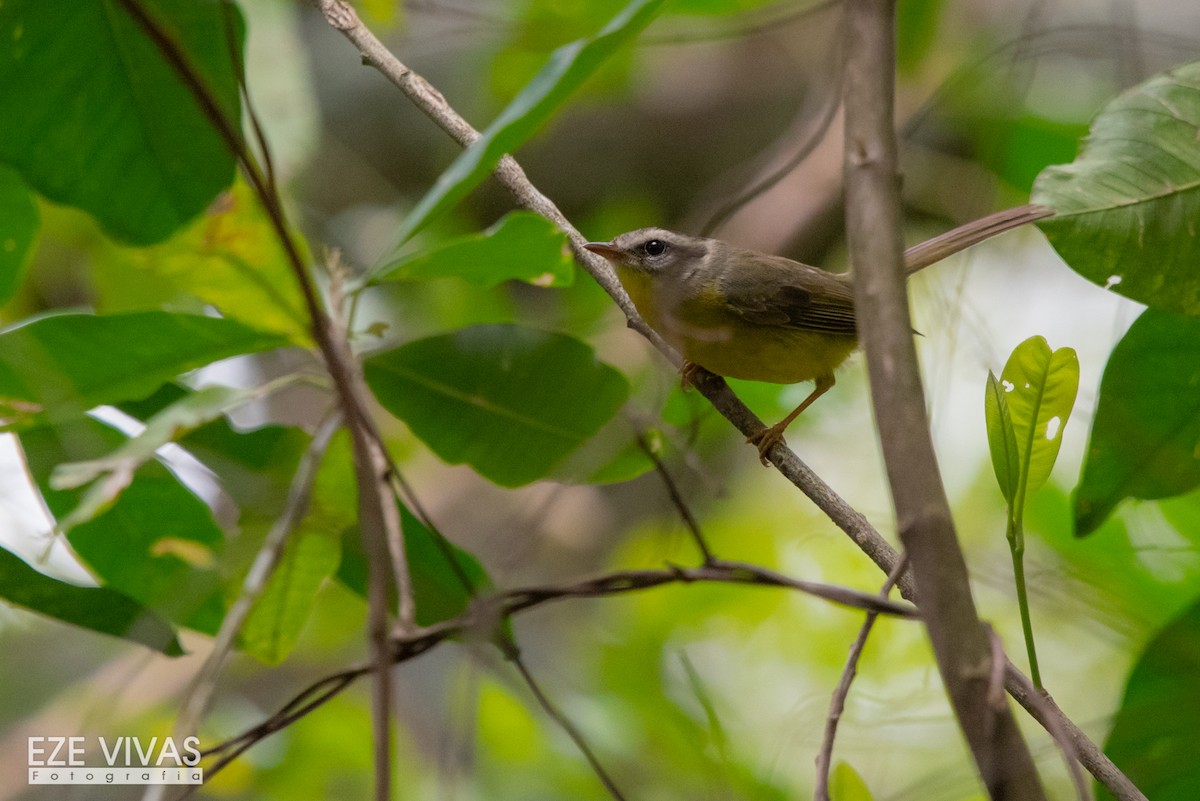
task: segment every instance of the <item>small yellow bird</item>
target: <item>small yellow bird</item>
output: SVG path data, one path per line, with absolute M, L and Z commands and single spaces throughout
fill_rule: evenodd
M 783 420 L 751 437 L 763 461 L 791 422 L 835 383 L 835 371 L 857 346 L 856 320 L 851 277 L 831 273 L 796 261 L 735 246 L 719 240 L 684 235 L 659 228 L 646 228 L 623 234 L 608 242 L 588 242 L 583 247 L 608 259 L 643 319 L 684 356 L 683 380 L 686 385 L 695 364 L 720 376 L 784 384 L 815 381 L 814 391 Z M 988 216 L 910 249 L 905 255 L 909 275 L 951 254 L 1012 228 L 1050 215 L 1044 207 L 1024 206 Z

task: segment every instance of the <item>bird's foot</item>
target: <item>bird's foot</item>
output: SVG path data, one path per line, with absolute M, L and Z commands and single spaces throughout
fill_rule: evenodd
M 685 360 L 680 368 L 680 386 L 683 391 L 687 391 L 695 386 L 695 378 L 697 374 L 702 368 L 697 364 L 693 362 Z
M 768 452 L 777 444 L 785 444 L 783 433 L 787 423 L 782 423 L 767 427 L 748 437 L 746 441 L 755 445 L 759 454 L 760 462 L 765 466 L 769 466 Z

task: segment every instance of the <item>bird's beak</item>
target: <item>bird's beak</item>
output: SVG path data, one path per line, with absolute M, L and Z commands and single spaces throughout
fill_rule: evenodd
M 619 261 L 622 257 L 622 252 L 610 243 L 604 242 L 588 242 L 583 244 L 583 248 L 587 250 L 595 253 L 607 259 L 614 261 Z

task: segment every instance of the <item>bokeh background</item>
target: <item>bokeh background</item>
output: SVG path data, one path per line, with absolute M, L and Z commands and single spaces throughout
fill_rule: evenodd
M 1141 308 L 1072 274 L 1035 230 L 1020 230 L 931 268 L 911 282 L 915 324 L 936 443 L 982 612 L 1024 665 L 1002 506 L 987 457 L 982 394 L 988 369 L 998 372 L 1015 345 L 1036 333 L 1079 352 L 1082 385 L 1053 481 L 1031 504 L 1027 564 L 1043 677 L 1065 712 L 1103 742 L 1131 665 L 1149 636 L 1197 595 L 1199 499 L 1126 506 L 1094 537 L 1071 538 L 1068 507 L 1107 354 Z M 680 0 L 516 155 L 531 179 L 592 240 L 649 225 L 701 233 L 843 271 L 839 60 L 843 49 L 837 3 Z M 631 799 L 779 799 L 809 796 L 828 700 L 862 615 L 798 595 L 760 589 L 687 586 L 610 599 L 564 602 L 520 616 L 514 630 L 532 673 L 586 736 Z M 1037 1 L 900 0 L 898 111 L 908 238 L 912 243 L 992 211 L 1024 202 L 1040 168 L 1069 160 L 1103 100 L 1199 52 L 1200 5 L 1176 0 Z M 635 394 L 609 436 L 648 431 L 718 553 L 808 578 L 875 590 L 883 576 L 694 393 L 682 394 L 672 368 L 635 334 L 583 271 L 568 289 L 507 285 L 485 291 L 454 279 L 377 288 L 361 301 L 360 326 L 386 321 L 385 345 L 480 322 L 519 321 L 583 338 L 634 381 Z M 371 268 L 390 250 L 397 225 L 459 149 L 385 81 L 306 3 L 248 0 L 248 81 L 295 218 L 314 245 L 338 249 L 352 269 Z M 548 481 L 513 491 L 441 462 L 381 410 L 400 465 L 443 532 L 479 557 L 499 587 L 565 582 L 610 569 L 695 560 L 678 515 L 654 472 L 601 486 Z M 540 712 L 514 670 L 487 647 L 454 642 L 398 669 L 399 799 L 583 799 L 607 797 L 570 740 Z M 11 609 L 0 609 L 0 799 L 138 798 L 134 788 L 27 788 L 25 737 L 41 733 L 169 733 L 177 699 L 210 646 L 201 636 L 185 640 L 191 655 L 174 661 Z M 599 29 L 620 5 L 596 0 L 369 0 L 357 5 L 369 26 L 481 129 L 563 43 Z M 868 645 L 841 727 L 836 755 L 859 771 L 877 799 L 949 801 L 982 797 L 918 625 L 882 620 Z M 211 799 L 364 798 L 371 786 L 367 687 L 359 687 L 251 751 L 200 794 Z M 333 581 L 321 593 L 295 652 L 278 667 L 235 657 L 203 733 L 216 740 L 261 720 L 309 682 L 364 656 L 364 603 Z M 789 443 L 811 466 L 890 538 L 894 530 L 860 356 L 839 372 L 837 387 L 790 429 Z M 45 205 L 43 233 L 28 286 L 2 311 L 6 323 L 45 308 L 104 307 L 142 277 L 107 268 L 98 228 L 79 212 Z M 46 556 L 49 525 L 8 442 L 0 537 L 18 553 Z M 514 202 L 491 182 L 417 238 L 413 248 L 492 225 Z M 295 390 L 242 414 L 244 426 L 272 419 L 312 425 L 321 410 L 312 390 Z M 777 419 L 810 389 L 736 383 L 735 388 L 763 418 Z M 1066 798 L 1070 786 L 1052 740 L 1034 724 L 1024 726 L 1053 795 Z M 252 383 L 288 365 L 243 360 L 207 371 L 196 379 Z M 43 569 L 85 580 L 58 552 Z

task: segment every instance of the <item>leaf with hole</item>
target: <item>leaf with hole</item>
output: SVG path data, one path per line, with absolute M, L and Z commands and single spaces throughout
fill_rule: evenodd
M 1096 116 L 1080 153 L 1072 164 L 1046 168 L 1035 181 L 1031 201 L 1054 209 L 1057 215 L 1038 223 L 1062 258 L 1076 271 L 1091 281 L 1154 308 L 1200 315 L 1200 239 L 1197 235 L 1197 221 L 1200 217 L 1200 62 L 1193 62 L 1159 75 L 1113 99 Z
M 135 472 L 146 462 L 154 458 L 159 448 L 204 425 L 220 418 L 226 413 L 250 401 L 265 396 L 277 383 L 245 389 L 214 385 L 188 393 L 146 421 L 146 428 L 139 434 L 129 439 L 114 451 L 98 459 L 60 464 L 54 468 L 49 482 L 54 489 L 75 489 L 90 484 L 82 494 L 79 506 L 59 518 L 59 530 L 65 532 L 77 524 L 93 518 L 113 503 L 122 490 L 132 482 Z
M 79 523 L 67 534 L 71 546 L 106 587 L 129 596 L 171 621 L 207 633 L 215 633 L 225 610 L 219 561 L 224 549 L 224 534 L 213 520 L 210 509 L 161 463 L 154 461 L 144 464 L 114 504 L 91 520 Z M 20 438 L 30 472 L 50 512 L 58 518 L 78 507 L 80 490 L 60 490 L 50 486 L 49 477 L 56 464 L 95 459 L 115 450 L 128 439 L 121 433 L 88 417 L 52 426 L 41 426 L 21 431 Z
M 1041 488 L 1049 477 L 1060 449 L 1063 432 L 1071 414 L 1078 390 L 1079 368 L 1077 355 L 1072 348 L 1061 348 L 1052 352 L 1043 336 L 1034 336 L 1019 344 L 1012 353 L 1001 374 L 1000 381 L 1009 413 L 1019 458 L 1020 478 L 1014 498 L 1014 506 L 1023 507 L 1024 502 Z

